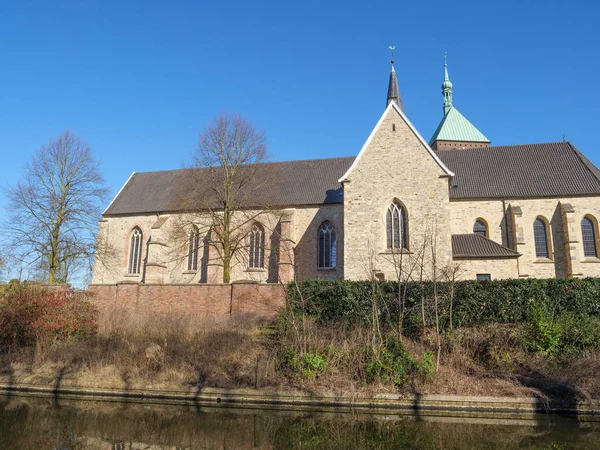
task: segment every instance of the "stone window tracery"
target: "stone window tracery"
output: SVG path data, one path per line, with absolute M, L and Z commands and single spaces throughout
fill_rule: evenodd
M 249 236 L 249 261 L 248 268 L 258 268 L 260 269 L 264 268 L 264 255 L 265 235 L 264 228 L 260 223 L 255 223 L 252 227 Z
M 386 223 L 387 245 L 387 249 L 408 249 L 408 243 L 406 214 L 406 210 L 398 201 L 394 201 L 388 208 L 386 216 Z
M 318 233 L 318 268 L 335 268 L 337 260 L 337 246 L 336 233 L 332 223 L 327 220 L 320 225 Z
M 199 240 L 199 230 L 195 225 L 191 230 L 189 239 L 188 260 L 188 271 L 198 271 L 198 262 Z
M 128 270 L 128 274 L 133 275 L 140 275 L 141 258 L 143 239 L 143 235 L 141 231 L 137 226 L 132 231 L 131 235 L 130 244 L 129 261 Z

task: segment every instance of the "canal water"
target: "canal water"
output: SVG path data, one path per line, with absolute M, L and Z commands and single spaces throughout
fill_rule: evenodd
M 218 406 L 192 406 L 64 400 L 12 396 L 0 398 L 0 449 L 96 449 L 117 450 L 150 449 L 424 449 L 600 449 L 600 423 L 548 415 L 505 416 L 500 415 L 456 416 L 380 412 L 376 414 L 329 410 L 296 411 L 264 408 L 249 409 Z

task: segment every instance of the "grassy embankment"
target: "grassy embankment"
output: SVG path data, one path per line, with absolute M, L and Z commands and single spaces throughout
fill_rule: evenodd
M 565 314 L 554 315 L 533 305 L 530 322 L 514 324 L 491 323 L 447 329 L 423 326 L 403 329 L 401 335 L 383 316 L 373 315 L 372 319 L 359 324 L 351 321 L 323 321 L 297 307 L 285 309 L 270 323 L 245 320 L 218 322 L 190 317 L 162 317 L 117 311 L 96 316 L 94 324 L 86 322 L 91 310 L 79 311 L 81 300 L 73 298 L 53 309 L 61 318 L 73 314 L 75 319 L 44 327 L 45 334 L 34 333 L 19 341 L 17 334 L 33 324 L 40 327 L 26 301 L 5 292 L 0 302 L 3 349 L 0 358 L 3 382 L 130 389 L 151 387 L 155 389 L 191 390 L 206 386 L 224 388 L 298 389 L 314 392 L 360 393 L 389 392 L 499 396 L 562 396 L 572 399 L 600 398 L 600 327 L 597 318 Z M 28 311 L 33 315 L 20 323 L 15 311 Z M 49 321 L 53 316 L 47 309 L 37 314 Z

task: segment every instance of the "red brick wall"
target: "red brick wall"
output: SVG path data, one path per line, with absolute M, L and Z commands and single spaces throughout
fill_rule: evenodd
M 163 314 L 191 314 L 209 318 L 222 319 L 232 317 L 251 316 L 259 318 L 269 318 L 274 316 L 285 303 L 285 294 L 284 287 L 280 285 L 250 284 L 224 284 L 162 285 L 131 283 L 121 283 L 114 285 L 91 284 L 88 288 L 90 299 L 99 309 L 116 308 L 122 308 L 132 310 L 140 309 Z

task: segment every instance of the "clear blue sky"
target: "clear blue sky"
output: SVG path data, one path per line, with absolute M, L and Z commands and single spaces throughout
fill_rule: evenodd
M 487 1 L 345 2 L 149 1 L 56 2 L 3 1 L 0 7 L 0 141 L 2 186 L 15 184 L 29 155 L 68 127 L 91 144 L 114 195 L 132 172 L 179 168 L 195 146 L 198 134 L 222 109 L 242 114 L 267 133 L 272 160 L 283 160 L 356 155 L 384 109 L 390 64 L 389 44 L 396 45 L 396 67 L 407 116 L 428 141 L 442 115 L 443 51 L 447 51 L 456 107 L 496 144 L 560 141 L 564 135 L 599 166 L 598 133 L 600 114 L 599 1 Z M 6 205 L 2 195 L 0 212 Z

